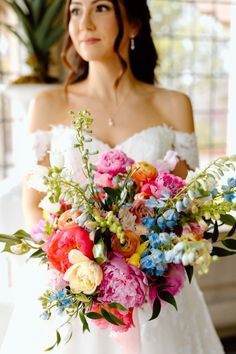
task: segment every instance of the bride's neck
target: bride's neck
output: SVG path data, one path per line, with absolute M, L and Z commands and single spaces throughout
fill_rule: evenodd
M 90 62 L 89 67 L 89 72 L 88 76 L 86 80 L 88 90 L 90 95 L 98 98 L 102 100 L 107 100 L 116 101 L 118 96 L 122 96 L 128 93 L 135 84 L 136 81 L 129 67 L 126 70 L 122 76 L 121 64 L 112 62 L 108 66 L 107 62 L 106 64 L 98 62 Z M 116 89 L 115 84 L 120 77 L 119 85 Z

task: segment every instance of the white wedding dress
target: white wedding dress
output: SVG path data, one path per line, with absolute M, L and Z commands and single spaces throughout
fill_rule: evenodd
M 178 312 L 170 305 L 164 306 L 158 319 L 149 322 L 151 311 L 148 304 L 138 311 L 136 318 L 137 330 L 123 335 L 123 341 L 129 344 L 132 349 L 128 351 L 114 338 L 108 330 L 101 330 L 94 325 L 90 323 L 91 332 L 82 334 L 80 322 L 76 320 L 73 325 L 73 336 L 69 343 L 61 346 L 52 351 L 52 354 L 187 354 L 222 354 L 224 351 L 212 323 L 202 294 L 194 279 L 190 286 L 187 281 L 183 291 L 176 297 Z M 45 289 L 45 270 L 34 261 L 30 261 L 22 270 L 20 280 L 16 286 L 17 296 L 17 301 L 0 354 L 44 354 L 43 350 L 54 342 L 56 325 L 64 319 L 46 321 L 40 320 L 41 309 L 37 298 Z M 195 168 L 198 162 L 198 156 L 195 135 L 182 132 L 177 132 L 164 125 L 148 128 L 135 134 L 115 147 L 124 151 L 130 157 L 137 161 L 146 161 L 153 163 L 158 159 L 163 158 L 166 152 L 171 149 L 175 149 L 182 160 L 186 160 L 190 167 Z M 67 166 L 74 171 L 75 178 L 79 180 L 83 178 L 81 170 L 81 161 L 78 151 L 74 149 L 75 133 L 72 127 L 63 126 L 53 126 L 50 131 L 38 131 L 30 136 L 28 150 L 32 152 L 31 163 L 41 159 L 48 150 L 50 154 L 51 164 Z M 98 139 L 94 139 L 90 146 L 92 150 L 104 151 L 111 148 Z

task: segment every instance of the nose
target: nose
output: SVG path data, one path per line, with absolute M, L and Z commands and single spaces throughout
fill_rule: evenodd
M 83 30 L 94 30 L 96 27 L 92 18 L 92 16 L 90 12 L 85 10 L 84 9 L 82 16 L 80 20 L 80 29 Z

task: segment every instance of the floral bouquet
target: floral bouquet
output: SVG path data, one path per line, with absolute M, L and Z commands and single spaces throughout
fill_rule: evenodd
M 236 254 L 236 241 L 232 237 L 236 228 L 236 222 L 231 212 L 235 210 L 236 179 L 230 176 L 225 183 L 223 178 L 228 172 L 235 170 L 236 156 L 219 158 L 202 171 L 189 172 L 186 181 L 170 173 L 176 165 L 176 153 L 169 151 L 164 160 L 157 160 L 155 166 L 145 162 L 135 162 L 123 152 L 115 149 L 99 154 L 95 164 L 91 163 L 91 155 L 98 153 L 91 152 L 88 147 L 91 140 L 91 129 L 92 119 L 88 111 L 78 113 L 71 112 L 77 139 L 76 147 L 81 155 L 86 182 L 81 185 L 74 181 L 72 172 L 65 168 L 36 166 L 30 177 L 30 185 L 46 193 L 40 204 L 44 217 L 29 234 L 21 229 L 12 235 L 0 234 L 0 241 L 5 243 L 4 251 L 16 254 L 23 254 L 31 251 L 30 257 L 37 257 L 48 266 L 49 284 L 41 298 L 44 319 L 49 319 L 55 309 L 68 316 L 66 323 L 70 323 L 74 318 L 79 317 L 84 330 L 89 330 L 88 319 L 102 328 L 110 327 L 115 331 L 124 332 L 134 325 L 132 311 L 143 306 L 147 298 L 153 310 L 151 320 L 157 318 L 164 303 L 169 303 L 177 309 L 175 297 L 183 288 L 186 276 L 191 281 L 194 266 L 198 267 L 200 273 L 207 273 L 211 262 L 219 257 Z M 219 230 L 222 225 L 229 225 L 222 240 Z M 56 343 L 49 350 L 60 343 L 61 337 L 58 329 Z

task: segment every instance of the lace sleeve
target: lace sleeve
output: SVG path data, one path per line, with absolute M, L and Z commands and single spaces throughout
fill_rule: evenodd
M 19 172 L 24 175 L 34 166 L 41 160 L 43 159 L 50 148 L 51 132 L 49 131 L 43 131 L 39 130 L 29 134 L 25 135 L 19 148 L 17 152 L 16 161 L 16 167 Z
M 197 141 L 195 133 L 189 133 L 177 131 L 175 132 L 174 141 L 174 147 L 175 151 L 176 151 L 181 159 L 181 160 L 185 160 L 188 165 L 191 169 L 195 169 L 199 164 L 199 159 L 198 152 Z

